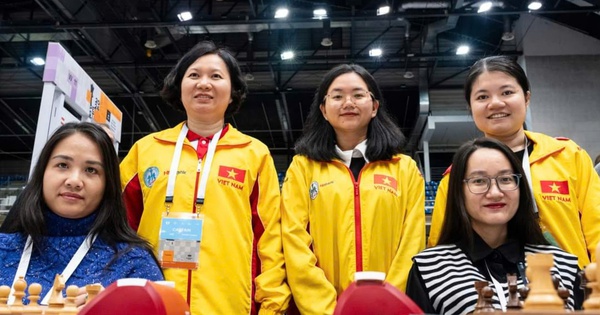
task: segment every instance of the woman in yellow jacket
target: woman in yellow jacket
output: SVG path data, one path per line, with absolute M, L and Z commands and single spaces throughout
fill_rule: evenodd
M 545 236 L 552 243 L 564 250 L 578 257 L 579 268 L 583 268 L 595 259 L 595 249 L 600 239 L 600 179 L 595 172 L 590 156 L 574 142 L 565 138 L 553 138 L 544 134 L 524 130 L 524 123 L 531 96 L 529 82 L 523 69 L 512 59 L 501 55 L 480 60 L 473 65 L 468 75 L 465 85 L 465 96 L 477 127 L 488 137 L 499 140 L 509 146 L 522 161 L 535 201 L 535 209 Z M 435 246 L 438 241 L 445 214 L 449 171 L 447 171 L 439 185 L 434 208 L 428 246 Z
M 405 139 L 386 111 L 381 92 L 371 74 L 359 65 L 340 65 L 328 72 L 317 90 L 302 136 L 296 144 L 296 155 L 288 169 L 282 190 L 282 231 L 288 281 L 295 302 L 301 314 L 332 314 L 335 307 L 337 296 L 348 287 L 357 271 L 381 271 L 387 274 L 386 281 L 404 291 L 412 257 L 423 249 L 425 244 L 424 215 L 424 182 L 414 160 L 400 153 Z
M 187 120 L 174 127 L 148 135 L 135 143 L 121 164 L 122 187 L 130 225 L 152 244 L 164 269 L 165 278 L 175 282 L 176 288 L 187 300 L 193 315 L 208 314 L 284 314 L 291 296 L 285 278 L 281 239 L 279 186 L 273 160 L 266 145 L 225 123 L 225 117 L 234 114 L 239 108 L 247 92 L 247 87 L 237 62 L 229 51 L 217 47 L 211 42 L 201 42 L 184 55 L 166 78 L 161 95 L 171 106 L 186 113 Z

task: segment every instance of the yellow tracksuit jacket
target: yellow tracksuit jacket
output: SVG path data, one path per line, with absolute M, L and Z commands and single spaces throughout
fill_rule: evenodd
M 355 271 L 380 271 L 386 273 L 386 281 L 404 291 L 413 256 L 425 248 L 424 181 L 414 161 L 406 155 L 397 155 L 390 161 L 381 161 L 365 164 L 356 183 L 349 168 L 339 161 L 327 162 L 316 162 L 304 156 L 296 155 L 288 169 L 282 190 L 282 223 L 284 250 L 288 280 L 295 302 L 302 314 L 333 314 L 337 296 L 351 284 Z
M 164 269 L 165 279 L 175 281 L 177 290 L 187 299 L 193 314 L 281 314 L 286 310 L 290 297 L 290 291 L 286 283 L 281 240 L 279 183 L 273 161 L 268 149 L 263 143 L 228 126 L 228 130 L 218 142 L 208 179 L 205 203 L 201 210 L 204 215 L 203 231 L 200 249 L 198 270 Z M 136 142 L 120 165 L 124 199 L 126 203 L 130 225 L 158 251 L 158 240 L 161 216 L 165 209 L 165 198 L 167 181 L 176 140 L 182 127 L 181 125 L 149 135 Z M 175 184 L 174 201 L 171 211 L 193 212 L 195 207 L 198 158 L 195 150 L 185 138 Z

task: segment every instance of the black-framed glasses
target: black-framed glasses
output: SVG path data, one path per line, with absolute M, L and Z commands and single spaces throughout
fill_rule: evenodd
M 505 174 L 503 175 L 499 175 L 495 177 L 487 177 L 485 176 L 468 178 L 463 180 L 467 185 L 470 192 L 474 194 L 483 194 L 488 192 L 491 186 L 491 181 L 494 180 L 496 184 L 500 191 L 509 191 L 516 190 L 519 186 L 520 178 L 523 176 L 520 174 Z
M 347 94 L 337 91 L 335 91 L 329 94 L 325 95 L 323 102 L 325 102 L 328 98 L 332 105 L 340 105 L 344 104 L 349 96 L 352 103 L 356 105 L 360 105 L 365 103 L 369 100 L 374 100 L 375 98 L 372 92 L 363 90 L 357 90 Z

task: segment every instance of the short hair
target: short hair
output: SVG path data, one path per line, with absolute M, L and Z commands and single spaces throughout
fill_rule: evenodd
M 439 244 L 455 244 L 464 241 L 468 246 L 473 247 L 473 232 L 471 224 L 471 219 L 466 208 L 464 179 L 466 175 L 468 161 L 474 152 L 482 148 L 487 148 L 499 151 L 508 159 L 514 173 L 522 175 L 519 185 L 519 202 L 516 214 L 507 222 L 507 235 L 517 239 L 520 244 L 548 244 L 540 228 L 538 218 L 534 212 L 534 200 L 530 191 L 524 171 L 518 158 L 509 147 L 497 140 L 490 138 L 478 138 L 462 145 L 454 155 L 449 181 L 447 203 L 445 211 L 445 216 L 440 237 Z
M 11 208 L 0 230 L 4 233 L 20 233 L 31 236 L 34 247 L 40 250 L 44 247 L 42 241 L 47 229 L 43 211 L 50 211 L 45 202 L 43 194 L 43 185 L 45 170 L 51 158 L 51 154 L 58 144 L 67 138 L 75 134 L 81 134 L 96 144 L 101 154 L 105 175 L 105 187 L 101 202 L 95 212 L 97 214 L 90 230 L 91 236 L 97 236 L 117 251 L 117 242 L 128 243 L 130 247 L 135 245 L 140 246 L 152 253 L 150 245 L 133 231 L 127 223 L 126 212 L 121 192 L 119 161 L 112 142 L 107 133 L 97 124 L 88 122 L 80 123 L 71 122 L 59 127 L 48 140 L 42 149 L 29 181 Z
M 473 84 L 482 73 L 495 71 L 502 72 L 514 78 L 523 90 L 524 94 L 530 91 L 530 85 L 524 70 L 516 61 L 509 57 L 505 56 L 491 56 L 479 60 L 473 64 L 467 75 L 464 87 L 465 98 L 470 109 L 470 98 L 472 91 Z
M 374 97 L 379 103 L 377 114 L 368 124 L 366 157 L 371 161 L 389 160 L 396 154 L 401 153 L 405 144 L 405 137 L 388 112 L 380 88 L 372 75 L 362 66 L 355 64 L 342 64 L 335 67 L 325 74 L 315 93 L 303 131 L 302 135 L 297 142 L 295 148 L 297 154 L 304 155 L 316 161 L 330 161 L 340 158 L 335 150 L 336 141 L 335 130 L 324 118 L 319 106 L 323 103 L 327 91 L 334 80 L 341 75 L 348 73 L 355 73 L 361 77 Z
M 206 55 L 214 54 L 220 57 L 226 65 L 230 75 L 231 85 L 231 97 L 232 101 L 228 106 L 225 113 L 226 117 L 235 114 L 240 108 L 248 92 L 248 88 L 237 61 L 230 51 L 224 48 L 217 47 L 212 41 L 202 41 L 190 49 L 178 62 L 165 78 L 163 87 L 160 93 L 164 101 L 172 107 L 181 112 L 186 112 L 181 99 L 181 83 L 184 75 L 188 68 L 198 59 Z

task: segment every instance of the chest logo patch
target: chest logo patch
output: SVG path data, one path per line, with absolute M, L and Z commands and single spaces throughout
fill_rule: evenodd
M 309 192 L 310 199 L 313 200 L 316 198 L 319 192 L 319 185 L 317 181 L 313 181 L 310 185 Z
M 149 188 L 151 188 L 154 183 L 159 175 L 159 171 L 158 167 L 153 166 L 146 169 L 143 175 L 144 184 Z

